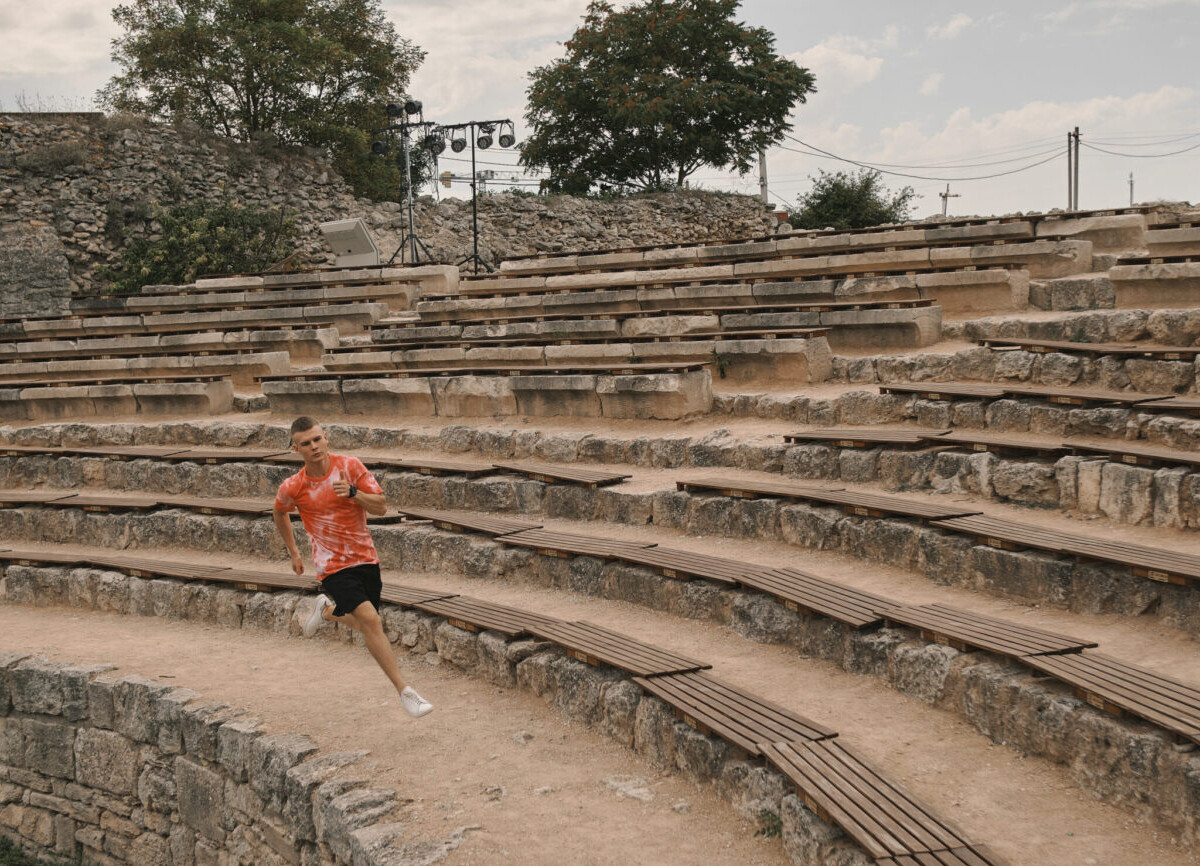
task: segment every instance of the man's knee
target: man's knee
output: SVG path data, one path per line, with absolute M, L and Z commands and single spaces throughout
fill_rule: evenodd
M 375 607 L 369 602 L 363 602 L 354 610 L 353 615 L 355 619 L 363 630 L 382 630 L 382 621 Z

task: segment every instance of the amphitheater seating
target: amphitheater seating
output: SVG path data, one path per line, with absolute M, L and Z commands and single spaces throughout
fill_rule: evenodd
M 887 608 L 883 615 L 887 622 L 896 623 L 917 629 L 929 640 L 950 645 L 961 651 L 980 649 L 1016 659 L 1049 654 L 1077 653 L 1086 648 L 1096 648 L 1096 643 L 1068 637 L 939 604 L 919 605 L 906 605 Z
M 878 386 L 881 394 L 909 394 L 931 400 L 1026 398 L 1040 399 L 1052 403 L 1078 406 L 1101 405 L 1117 405 L 1157 411 L 1190 412 L 1200 407 L 1200 400 L 1185 397 L 1142 394 L 1136 392 L 1112 391 L 1015 385 L 978 385 L 962 383 L 891 383 Z
M 1192 220 L 1177 220 L 1147 225 L 1146 246 L 1148 257 L 1152 260 L 1175 256 L 1200 255 L 1200 221 Z
M 69 376 L 38 379 L 0 381 L 0 419 L 22 421 L 119 415 L 177 415 L 193 413 L 204 417 L 232 411 L 234 387 L 229 378 L 217 375 L 145 374 L 141 376 Z
M 1179 308 L 1193 306 L 1200 295 L 1200 254 L 1157 257 L 1123 257 L 1107 272 L 1115 294 L 1117 307 L 1146 309 L 1161 308 Z
M 1171 346 L 1133 343 L 1121 344 L 1029 339 L 984 338 L 977 341 L 979 345 L 995 348 L 1011 348 L 1029 352 L 1042 353 L 1053 352 L 1082 355 L 1093 358 L 1107 356 L 1137 357 L 1162 360 L 1193 360 L 1200 355 L 1200 346 Z
M 797 760 L 788 769 L 786 759 L 813 745 L 835 742 L 836 732 L 703 673 L 710 666 L 585 621 L 569 622 L 460 595 L 440 595 L 416 588 L 385 584 L 385 595 L 394 603 L 443 616 L 455 627 L 492 630 L 509 637 L 528 634 L 561 646 L 570 657 L 595 665 L 604 664 L 632 674 L 634 682 L 675 709 L 686 722 L 702 732 L 720 736 L 779 767 L 797 787 L 797 792 L 828 822 L 843 829 L 873 856 L 882 838 L 886 853 L 901 855 L 951 849 L 926 843 L 924 834 L 940 834 L 956 843 L 966 842 L 956 830 L 887 776 L 841 745 L 827 753 L 841 760 L 802 774 L 796 772 Z M 249 589 L 309 589 L 313 582 L 296 576 L 110 555 L 72 554 L 62 557 L 50 552 L 0 550 L 0 562 L 89 564 L 120 570 L 135 576 L 214 581 Z M 847 766 L 871 783 L 870 793 L 829 795 L 846 775 Z M 920 812 L 921 833 L 910 833 L 913 809 Z M 1004 861 L 993 856 L 968 862 L 1004 866 Z M 901 802 L 909 812 L 899 817 L 894 807 Z M 859 800 L 846 812 L 847 796 Z M 862 827 L 873 828 L 874 835 L 863 835 Z M 830 812 L 829 802 L 841 804 Z

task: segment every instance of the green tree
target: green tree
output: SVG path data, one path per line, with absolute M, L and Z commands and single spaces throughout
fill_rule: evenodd
M 125 32 L 112 42 L 112 57 L 122 70 L 97 95 L 103 107 L 168 120 L 189 119 L 219 134 L 244 141 L 272 138 L 282 144 L 326 147 L 332 154 L 335 166 L 357 190 L 395 189 L 400 176 L 394 160 L 370 160 L 371 130 L 388 124 L 383 105 L 389 95 L 401 93 L 425 54 L 397 34 L 376 0 L 133 0 L 114 9 L 113 18 Z
M 854 174 L 840 171 L 835 173 L 820 171 L 809 192 L 798 199 L 797 208 L 790 216 L 791 223 L 798 228 L 818 229 L 829 227 L 842 230 L 861 228 L 887 223 L 903 222 L 908 219 L 915 194 L 911 186 L 907 186 L 894 193 L 884 186 L 879 172 L 864 168 Z
M 651 0 L 616 11 L 607 1 L 594 0 L 571 39 L 565 43 L 566 56 L 531 72 L 526 119 L 532 132 L 522 146 L 521 162 L 526 168 L 548 168 L 554 190 L 579 193 L 598 185 L 649 190 L 680 185 L 701 166 L 730 167 L 744 174 L 752 167 L 758 151 L 781 140 L 793 107 L 815 91 L 813 74 L 774 53 L 774 36 L 765 29 L 750 27 L 733 19 L 741 0 Z
M 148 284 L 175 285 L 189 283 L 202 274 L 227 274 L 262 271 L 292 254 L 297 232 L 294 216 L 276 209 L 264 210 L 237 206 L 227 198 L 216 204 L 200 201 L 167 209 L 155 208 L 151 215 L 158 224 L 157 239 L 136 238 L 123 250 L 120 267 L 102 273 L 110 281 L 113 292 L 133 292 Z

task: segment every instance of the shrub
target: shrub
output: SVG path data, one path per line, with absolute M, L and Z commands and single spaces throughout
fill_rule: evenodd
M 58 174 L 73 166 L 81 166 L 86 163 L 89 155 L 87 146 L 83 142 L 76 140 L 54 142 L 31 150 L 16 158 L 17 167 L 26 172 L 50 176 Z
M 218 203 L 197 202 L 166 209 L 155 207 L 152 216 L 160 228 L 153 238 L 143 237 L 132 240 L 122 253 L 120 267 L 103 271 L 101 276 L 111 281 L 109 292 L 133 292 L 148 284 L 182 284 L 191 282 L 200 274 L 229 274 L 261 271 L 286 258 L 291 252 L 297 233 L 294 216 L 277 209 L 264 210 L 236 205 L 227 198 Z

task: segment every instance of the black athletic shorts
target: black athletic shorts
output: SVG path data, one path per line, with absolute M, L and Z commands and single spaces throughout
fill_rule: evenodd
M 366 600 L 379 610 L 382 586 L 379 563 L 368 563 L 348 567 L 326 576 L 321 582 L 321 591 L 335 603 L 334 616 L 341 616 L 352 612 Z

